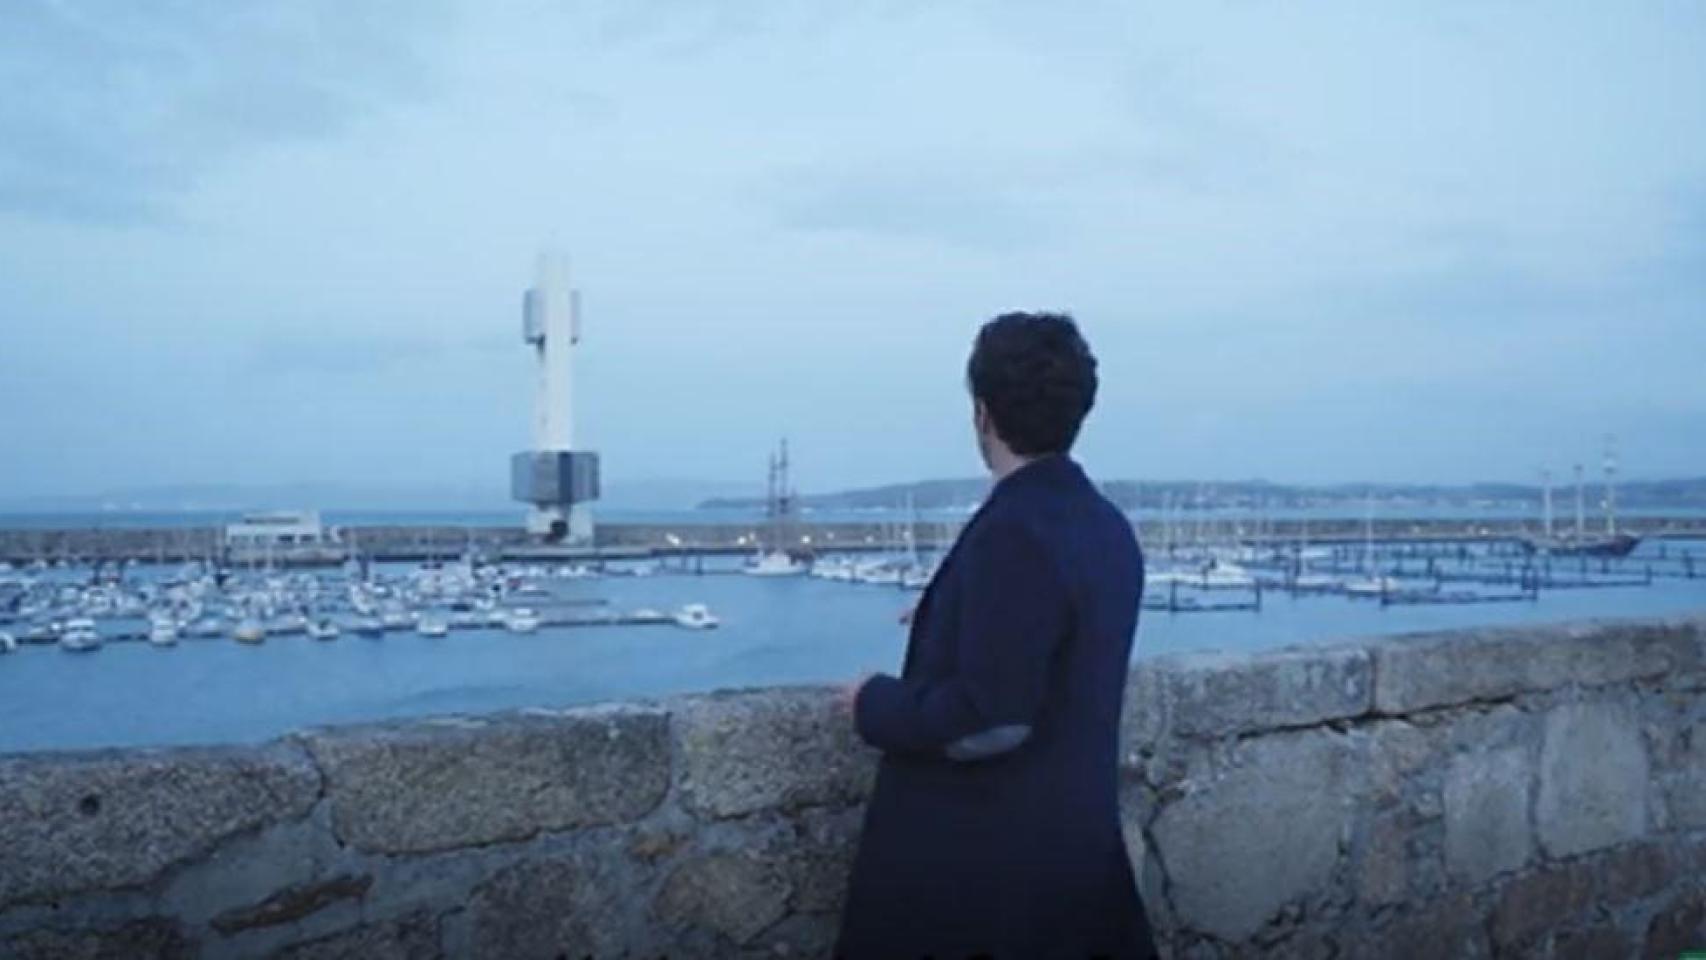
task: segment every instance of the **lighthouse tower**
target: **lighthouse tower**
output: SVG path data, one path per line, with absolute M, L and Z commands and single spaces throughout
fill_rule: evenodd
M 537 379 L 532 450 L 516 453 L 511 460 L 511 482 L 513 498 L 531 505 L 527 525 L 529 532 L 553 543 L 590 543 L 594 535 L 589 503 L 599 497 L 599 463 L 596 453 L 574 450 L 572 393 L 574 357 L 582 335 L 578 292 L 570 288 L 568 261 L 552 250 L 540 255 L 535 285 L 526 291 L 523 300 L 523 339 L 536 353 Z

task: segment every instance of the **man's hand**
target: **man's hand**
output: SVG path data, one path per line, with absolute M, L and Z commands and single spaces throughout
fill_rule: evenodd
M 836 696 L 836 702 L 839 709 L 843 712 L 849 714 L 853 712 L 858 693 L 874 674 L 867 671 L 856 680 L 841 687 Z

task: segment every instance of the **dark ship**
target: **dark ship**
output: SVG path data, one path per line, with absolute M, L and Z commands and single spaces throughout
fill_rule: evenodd
M 1548 554 L 1552 556 L 1578 556 L 1619 558 L 1628 557 L 1641 542 L 1640 537 L 1625 533 L 1616 533 L 1602 536 L 1588 536 L 1579 540 L 1572 537 L 1528 537 L 1523 539 L 1523 546 L 1531 552 Z
M 1582 467 L 1578 464 L 1574 467 L 1576 491 L 1574 531 L 1555 536 L 1553 529 L 1552 494 L 1549 472 L 1543 472 L 1543 507 L 1545 531 L 1543 535 L 1522 538 L 1522 544 L 1529 552 L 1560 556 L 1623 558 L 1629 556 L 1641 542 L 1641 537 L 1617 531 L 1615 503 L 1615 485 L 1616 463 L 1614 438 L 1607 436 L 1604 462 L 1605 482 L 1602 504 L 1605 512 L 1604 531 L 1599 534 L 1588 533 L 1585 521 L 1585 490 Z

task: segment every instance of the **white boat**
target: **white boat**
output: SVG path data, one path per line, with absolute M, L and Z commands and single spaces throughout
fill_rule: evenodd
M 821 558 L 816 561 L 811 570 L 811 577 L 832 581 L 849 582 L 854 579 L 854 565 L 850 560 L 844 557 L 837 556 Z
M 541 619 L 535 612 L 527 608 L 517 608 L 509 612 L 504 625 L 510 632 L 527 634 L 537 631 L 541 624 Z
M 808 570 L 805 565 L 796 562 L 783 551 L 772 551 L 758 556 L 742 570 L 748 575 L 770 577 L 795 576 L 803 574 Z
M 675 615 L 675 622 L 683 628 L 699 630 L 714 629 L 720 625 L 720 620 L 711 613 L 706 605 L 697 603 L 684 605 Z
M 266 636 L 266 629 L 260 621 L 252 618 L 246 618 L 237 624 L 233 631 L 232 636 L 237 642 L 251 644 L 259 644 L 263 642 Z
M 1401 591 L 1401 585 L 1399 581 L 1389 576 L 1372 576 L 1347 581 L 1343 588 L 1347 594 L 1355 596 L 1384 596 Z
M 900 586 L 904 580 L 900 567 L 888 561 L 878 561 L 861 564 L 857 567 L 853 578 L 858 582 L 872 585 L 887 586 Z
M 1172 583 L 1179 583 L 1185 585 L 1196 585 L 1200 579 L 1200 573 L 1181 569 L 1159 569 L 1145 574 L 1145 586 L 1153 588 Z
M 1216 559 L 1201 575 L 1200 585 L 1205 588 L 1216 588 L 1221 589 L 1230 588 L 1239 589 L 1252 587 L 1255 582 L 1253 576 L 1244 568 L 1238 564 Z
M 18 647 L 18 641 L 10 633 L 0 632 L 0 654 L 9 653 L 16 651 Z
M 421 618 L 416 624 L 416 630 L 421 636 L 437 638 L 447 636 L 449 632 L 449 625 L 443 618 L 428 615 Z
M 63 649 L 73 652 L 84 652 L 96 650 L 102 645 L 102 638 L 96 630 L 93 619 L 78 618 L 66 621 L 65 628 L 58 640 Z
M 163 617 L 158 617 L 151 620 L 148 641 L 151 645 L 158 647 L 164 647 L 176 645 L 179 638 L 179 629 L 177 623 L 169 618 Z
M 329 620 L 322 619 L 311 623 L 306 627 L 306 634 L 311 639 L 323 641 L 335 640 L 339 635 L 339 628 Z

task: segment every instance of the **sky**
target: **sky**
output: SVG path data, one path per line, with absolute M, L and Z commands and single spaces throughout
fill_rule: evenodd
M 8 0 L 0 22 L 0 500 L 185 484 L 327 483 L 393 489 L 504 490 L 508 454 L 527 446 L 533 385 L 518 309 L 541 247 L 565 249 L 586 309 L 575 399 L 578 436 L 602 455 L 607 486 L 671 479 L 762 486 L 768 450 L 789 436 L 800 488 L 814 491 L 978 472 L 962 369 L 978 323 L 1006 309 L 1061 309 L 1075 314 L 1101 362 L 1102 390 L 1077 452 L 1102 477 L 1310 482 L 1517 480 L 1596 461 L 1612 433 L 1628 476 L 1706 475 L 1706 5 L 1688 3 L 875 2 L 303 0 L 233 4 L 215 0 Z

